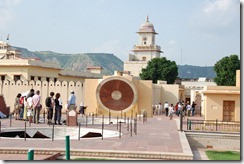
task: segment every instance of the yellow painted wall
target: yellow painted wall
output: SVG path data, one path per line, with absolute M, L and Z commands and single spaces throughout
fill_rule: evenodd
M 85 114 L 93 113 L 97 113 L 100 114 L 101 112 L 98 108 L 98 106 L 96 105 L 98 105 L 96 97 L 96 90 L 98 83 L 98 79 L 85 79 L 85 84 L 86 84 L 84 88 L 84 105 L 88 107 L 87 108 L 85 111 Z
M 239 87 L 240 87 L 240 70 L 236 70 L 236 86 Z
M 146 111 L 148 117 L 152 117 L 153 116 L 153 112 L 152 105 L 153 104 L 152 99 L 153 95 L 152 88 L 152 82 L 149 80 L 139 80 L 138 82 L 134 81 L 134 83 L 137 87 L 138 91 L 138 112 L 136 113 L 141 113 L 142 111 Z
M 203 113 L 205 118 L 205 120 L 214 120 L 218 119 L 219 120 L 223 120 L 223 101 L 235 101 L 235 121 L 240 121 L 240 94 L 205 94 L 204 105 L 204 109 Z

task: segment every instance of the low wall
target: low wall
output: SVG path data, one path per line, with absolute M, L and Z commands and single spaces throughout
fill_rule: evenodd
M 188 141 L 191 146 L 192 149 L 196 149 L 201 148 L 219 150 L 226 150 L 231 151 L 229 150 L 236 151 L 240 151 L 240 134 L 238 133 L 229 134 L 223 133 L 208 133 L 190 132 L 185 132 Z

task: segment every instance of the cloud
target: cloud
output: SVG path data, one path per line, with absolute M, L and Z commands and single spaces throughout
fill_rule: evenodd
M 100 46 L 95 48 L 90 52 L 97 53 L 111 53 L 118 57 L 119 58 L 123 61 L 127 60 L 131 46 L 125 46 L 121 44 L 118 40 L 110 40 L 105 42 Z
M 1 14 L 0 22 L 1 30 L 3 31 L 7 29 L 8 28 L 8 24 L 12 22 L 14 19 L 14 6 L 18 5 L 19 3 L 20 5 L 21 0 L 1 0 L 0 3 L 0 16 Z
M 195 10 L 189 20 L 189 23 L 190 27 L 196 30 L 204 31 L 208 33 L 215 32 L 218 30 L 227 30 L 235 22 L 239 20 L 240 8 L 240 1 L 236 0 L 206 0 L 200 7 Z

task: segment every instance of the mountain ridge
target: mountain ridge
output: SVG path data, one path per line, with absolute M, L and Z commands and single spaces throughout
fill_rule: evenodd
M 63 69 L 73 70 L 78 71 L 86 71 L 86 68 L 92 66 L 102 66 L 103 69 L 102 74 L 107 75 L 111 75 L 113 74 L 115 70 L 122 71 L 123 69 L 123 61 L 113 54 L 111 53 L 80 53 L 74 54 L 62 53 L 58 53 L 50 51 L 29 51 L 28 49 L 20 47 L 13 47 L 16 49 L 20 51 L 23 57 L 30 58 L 38 58 L 44 62 L 52 62 L 58 64 Z M 194 78 L 205 77 L 211 79 L 215 77 L 216 75 L 213 66 L 205 66 L 181 65 L 177 65 L 178 67 L 178 77 L 183 78 Z

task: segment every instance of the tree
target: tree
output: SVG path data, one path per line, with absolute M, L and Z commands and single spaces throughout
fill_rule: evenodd
M 223 58 L 217 62 L 214 66 L 214 70 L 216 73 L 216 78 L 215 76 L 214 81 L 217 85 L 226 86 L 235 86 L 236 82 L 236 70 L 239 70 L 240 68 L 240 61 L 237 55 L 234 54 Z
M 173 84 L 175 81 L 178 75 L 178 68 L 175 62 L 173 61 L 168 60 L 164 57 L 160 58 L 154 58 L 148 62 L 148 63 L 147 67 L 142 69 L 142 72 L 138 75 L 140 76 L 142 80 L 151 80 L 154 82 L 152 83 L 157 83 L 157 80 L 162 80 L 167 81 L 168 84 Z

